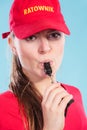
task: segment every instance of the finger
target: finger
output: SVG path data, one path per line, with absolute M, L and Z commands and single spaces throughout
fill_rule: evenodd
M 73 95 L 69 94 L 71 95 L 68 95 L 64 98 L 62 100 L 59 105 L 59 107 L 61 110 L 61 112 L 62 110 L 64 114 L 65 112 L 65 110 L 67 105 L 72 98 L 73 100 Z
M 53 109 L 58 109 L 58 106 L 65 97 L 69 95 L 70 94 L 66 91 L 64 90 L 62 91 L 56 95 L 55 96 L 53 100 L 52 105 Z
M 43 100 L 43 104 L 47 105 L 49 107 L 53 106 L 55 103 L 56 101 L 57 105 L 63 97 L 67 95 L 66 94 L 67 92 L 63 89 L 65 88 L 60 87 L 59 88 L 55 88 L 51 91 L 49 92 L 45 100 Z M 59 96 L 59 97 L 58 98 L 58 96 Z
M 47 98 L 51 92 L 52 90 L 53 92 L 53 89 L 60 87 L 60 83 L 55 83 L 53 84 L 47 88 L 43 96 L 43 101 L 44 103 L 47 99 Z

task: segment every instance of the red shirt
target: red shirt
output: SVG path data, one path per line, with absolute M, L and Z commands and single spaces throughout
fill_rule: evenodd
M 25 130 L 24 125 L 24 124 L 20 111 L 19 105 L 17 99 L 11 91 L 7 91 L 1 94 L 0 95 L 0 130 Z M 62 85 L 67 91 L 73 95 L 74 99 L 74 101 L 68 108 L 67 114 L 65 120 L 65 126 L 64 130 L 87 130 L 87 119 L 86 115 L 84 111 L 81 95 L 80 91 L 76 88 L 75 87 L 63 84 Z

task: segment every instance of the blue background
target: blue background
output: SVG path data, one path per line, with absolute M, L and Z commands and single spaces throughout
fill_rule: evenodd
M 57 74 L 57 80 L 58 80 L 65 83 L 73 85 L 80 89 L 81 93 L 82 93 L 83 101 L 86 113 L 87 113 L 87 0 L 60 0 L 62 12 L 63 12 L 65 19 L 66 22 L 71 32 L 71 35 L 66 37 L 65 52 L 65 53 L 62 65 L 61 65 L 60 69 Z M 8 16 L 10 7 L 13 0 L 3 0 L 1 4 L 0 5 L 0 92 L 2 92 L 8 89 L 9 79 L 11 66 L 10 68 L 10 51 L 7 44 L 7 39 L 3 40 L 2 41 L 1 34 L 1 33 L 9 30 L 8 21 Z

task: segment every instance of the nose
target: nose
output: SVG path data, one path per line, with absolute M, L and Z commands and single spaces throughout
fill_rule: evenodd
M 47 53 L 51 50 L 51 46 L 48 39 L 44 37 L 43 37 L 39 39 L 39 50 L 38 48 L 39 53 L 43 54 Z

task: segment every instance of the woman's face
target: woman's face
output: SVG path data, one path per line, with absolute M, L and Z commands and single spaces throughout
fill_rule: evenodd
M 64 33 L 54 30 L 44 30 L 46 31 L 42 31 L 31 36 L 27 37 L 23 39 L 19 39 L 16 37 L 13 38 L 13 54 L 15 51 L 15 53 L 19 58 L 21 64 L 23 68 L 24 73 L 28 76 L 31 81 L 35 81 L 40 80 L 47 77 L 47 76 L 44 71 L 44 63 L 49 61 L 52 68 L 52 75 L 54 75 L 55 77 L 56 72 L 59 68 L 60 64 L 61 64 L 64 50 L 65 37 Z

